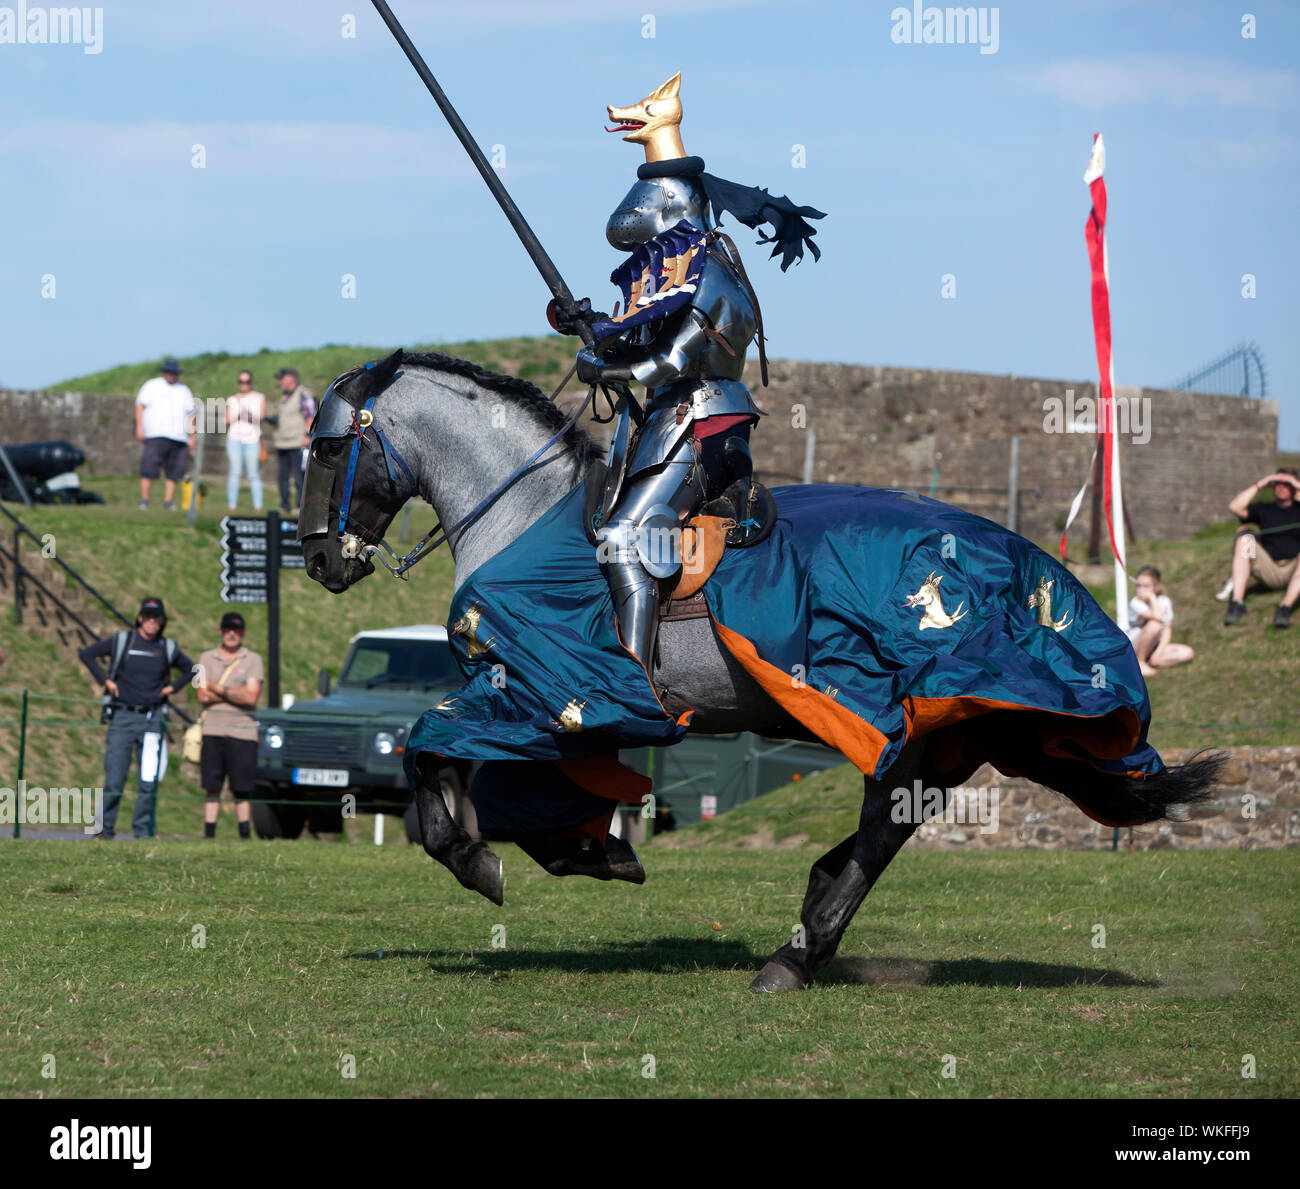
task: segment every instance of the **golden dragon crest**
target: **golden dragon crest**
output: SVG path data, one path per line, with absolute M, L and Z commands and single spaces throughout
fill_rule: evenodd
M 1028 607 L 1037 609 L 1037 622 L 1043 626 L 1049 626 L 1059 633 L 1075 622 L 1068 611 L 1060 620 L 1054 620 L 1051 605 L 1051 590 L 1054 580 L 1049 580 L 1045 575 L 1040 578 L 1034 591 L 1027 600 Z
M 932 571 L 917 592 L 906 597 L 904 605 L 909 608 L 919 606 L 923 608 L 923 614 L 918 624 L 918 630 L 949 628 L 969 613 L 964 609 L 964 601 L 960 603 L 954 613 L 949 615 L 944 608 L 938 588 L 943 576 Z

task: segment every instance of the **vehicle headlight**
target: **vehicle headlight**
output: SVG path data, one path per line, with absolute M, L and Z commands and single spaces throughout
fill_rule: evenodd
M 373 749 L 377 755 L 386 757 L 395 754 L 398 741 L 396 733 L 387 730 L 377 732 L 372 742 Z
M 264 742 L 266 747 L 273 750 L 277 750 L 283 747 L 284 741 L 284 733 L 282 728 L 278 726 L 272 725 L 265 728 L 264 735 Z

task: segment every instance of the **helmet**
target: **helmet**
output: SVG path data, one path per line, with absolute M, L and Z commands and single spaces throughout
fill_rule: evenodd
M 621 251 L 629 252 L 684 220 L 703 230 L 712 230 L 708 200 L 697 177 L 685 176 L 661 176 L 637 181 L 608 220 L 606 231 L 608 242 Z

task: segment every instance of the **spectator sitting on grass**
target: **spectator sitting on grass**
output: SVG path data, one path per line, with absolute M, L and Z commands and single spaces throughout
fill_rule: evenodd
M 1289 628 L 1291 612 L 1300 593 L 1300 505 L 1295 501 L 1300 479 L 1294 468 L 1282 468 L 1240 492 L 1230 504 L 1230 510 L 1244 523 L 1259 525 L 1259 535 L 1244 530 L 1239 532 L 1234 543 L 1231 598 L 1224 620 L 1225 626 L 1239 622 L 1247 614 L 1244 599 L 1248 580 L 1253 576 L 1270 589 L 1285 591 L 1272 619 L 1275 627 Z M 1250 503 L 1263 488 L 1272 485 L 1274 502 Z
M 1191 661 L 1195 653 L 1189 645 L 1172 643 L 1172 624 L 1174 617 L 1172 603 L 1161 582 L 1159 570 L 1152 566 L 1144 566 L 1137 572 L 1136 592 L 1129 605 L 1129 619 L 1132 626 L 1127 631 L 1144 676 L 1153 676 L 1158 668 L 1168 668 Z

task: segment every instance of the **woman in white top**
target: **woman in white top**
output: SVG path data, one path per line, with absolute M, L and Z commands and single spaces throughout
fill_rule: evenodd
M 262 512 L 263 493 L 260 469 L 261 425 L 265 407 L 265 399 L 262 393 L 252 390 L 252 374 L 246 371 L 238 376 L 239 392 L 227 399 L 226 445 L 229 465 L 227 483 L 228 509 L 235 512 L 238 501 L 242 471 L 247 471 L 254 507 L 257 512 Z
M 1141 671 L 1144 676 L 1153 676 L 1158 668 L 1168 668 L 1191 661 L 1195 653 L 1189 645 L 1171 643 L 1172 625 L 1174 617 L 1172 603 L 1160 581 L 1160 571 L 1152 566 L 1144 566 L 1136 574 L 1136 592 L 1129 605 L 1130 626 L 1128 634 L 1138 658 Z

